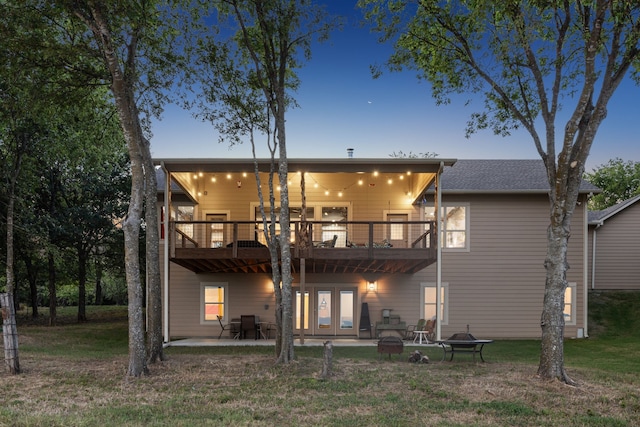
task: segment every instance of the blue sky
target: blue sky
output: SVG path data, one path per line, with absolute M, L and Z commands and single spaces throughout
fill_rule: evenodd
M 294 96 L 301 107 L 287 112 L 287 145 L 289 158 L 338 158 L 347 156 L 347 148 L 354 148 L 354 157 L 388 158 L 391 153 L 399 151 L 416 153 L 435 152 L 442 158 L 481 159 L 530 159 L 539 158 L 530 136 L 525 131 L 516 131 L 509 137 L 497 137 L 490 131 L 483 131 L 465 139 L 465 126 L 471 113 L 482 110 L 483 102 L 479 98 L 466 107 L 462 99 L 445 106 L 436 106 L 428 83 L 419 81 L 412 71 L 385 73 L 375 81 L 371 76 L 369 65 L 383 63 L 391 52 L 391 46 L 377 44 L 377 35 L 359 25 L 360 13 L 352 8 L 356 1 L 334 0 L 327 3 L 331 13 L 347 15 L 344 31 L 334 31 L 330 40 L 315 47 L 310 61 L 299 72 L 301 86 Z M 175 106 L 168 106 L 161 121 L 153 122 L 152 155 L 157 158 L 251 158 L 249 143 L 231 147 L 218 141 L 218 136 L 211 124 L 198 121 L 187 111 Z M 587 164 L 588 171 L 616 157 L 640 162 L 640 133 L 637 128 L 640 117 L 640 88 L 628 81 L 619 88 L 610 102 L 608 116 L 600 127 Z M 268 151 L 258 149 L 258 157 L 267 157 Z

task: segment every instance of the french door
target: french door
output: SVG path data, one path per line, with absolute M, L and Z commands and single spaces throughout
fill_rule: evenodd
M 303 326 L 305 335 L 328 336 L 351 335 L 357 335 L 355 318 L 356 314 L 356 304 L 357 296 L 355 287 L 334 287 L 315 286 L 306 288 L 304 298 L 303 298 L 299 288 L 295 290 L 294 305 L 294 333 L 299 334 Z

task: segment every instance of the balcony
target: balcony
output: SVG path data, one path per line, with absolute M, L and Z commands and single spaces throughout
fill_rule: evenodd
M 422 270 L 436 261 L 435 223 L 431 221 L 388 222 L 382 221 L 349 221 L 333 222 L 307 221 L 304 228 L 300 222 L 291 221 L 291 262 L 294 273 L 299 272 L 302 259 L 306 273 L 334 274 L 355 273 L 403 273 L 410 274 Z M 171 261 L 196 273 L 271 273 L 271 259 L 269 250 L 264 241 L 262 221 L 175 221 L 169 223 L 169 257 Z

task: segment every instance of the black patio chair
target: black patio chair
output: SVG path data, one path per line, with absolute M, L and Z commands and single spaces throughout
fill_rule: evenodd
M 231 325 L 227 324 L 226 325 L 222 323 L 222 317 L 219 315 L 216 316 L 220 324 L 221 328 L 221 330 L 218 339 L 221 339 L 221 337 L 225 330 L 229 330 L 230 326 Z
M 254 336 L 254 339 L 258 340 L 258 333 L 255 315 L 241 315 L 241 338 L 247 338 L 247 332 L 252 332 Z

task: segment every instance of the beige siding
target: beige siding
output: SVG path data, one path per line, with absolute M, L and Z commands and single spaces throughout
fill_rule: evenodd
M 448 323 L 442 325 L 442 337 L 465 330 L 468 324 L 473 335 L 490 338 L 532 338 L 540 336 L 540 318 L 544 293 L 545 279 L 544 259 L 546 254 L 548 215 L 548 198 L 543 195 L 520 196 L 516 195 L 501 196 L 445 197 L 443 203 L 470 203 L 470 252 L 447 251 L 443 253 L 443 266 L 442 281 L 449 284 Z M 566 336 L 576 336 L 576 327 L 582 327 L 583 277 L 582 255 L 583 251 L 582 216 L 578 208 L 572 224 L 573 233 L 569 245 L 569 263 L 571 267 L 567 276 L 568 281 L 577 283 L 576 326 L 566 325 Z M 424 272 L 426 281 L 435 282 L 435 266 L 431 266 Z
M 544 261 L 546 252 L 548 218 L 548 197 L 544 195 L 483 195 L 463 196 L 443 196 L 444 204 L 462 203 L 469 206 L 470 223 L 469 236 L 469 251 L 443 253 L 443 269 L 442 280 L 448 284 L 448 323 L 442 325 L 442 338 L 464 330 L 468 324 L 474 335 L 484 338 L 538 338 L 545 279 Z M 238 317 L 242 314 L 256 314 L 266 321 L 274 320 L 274 297 L 269 275 L 254 274 L 216 275 L 197 275 L 171 263 L 170 292 L 170 337 L 217 337 L 219 330 L 218 322 L 202 323 L 200 285 L 203 281 L 228 283 L 228 317 Z M 410 220 L 420 220 L 420 210 L 410 204 L 402 183 L 387 184 L 388 177 L 368 178 L 359 186 L 358 176 L 337 174 L 306 177 L 308 205 L 322 206 L 349 204 L 351 220 L 384 220 L 384 212 L 410 212 Z M 307 289 L 331 284 L 337 289 L 358 287 L 357 311 L 354 318 L 357 333 L 359 325 L 361 302 L 368 302 L 372 324 L 381 319 L 381 309 L 389 309 L 408 324 L 415 324 L 421 315 L 422 305 L 421 284 L 435 281 L 436 266 L 431 266 L 413 275 L 320 275 L 306 274 Z M 230 212 L 230 220 L 254 220 L 251 204 L 258 201 L 253 176 L 242 177 L 242 188 L 238 188 L 234 178 L 228 182 L 224 176 L 217 176 L 218 186 L 210 183 L 192 186 L 202 194 L 196 213 L 196 219 L 203 219 L 206 212 Z M 577 328 L 583 328 L 583 208 L 578 208 L 573 220 L 569 254 L 570 269 L 567 278 L 569 282 L 576 282 L 576 323 L 565 328 L 566 337 L 576 336 Z M 301 203 L 297 183 L 289 187 L 292 207 Z M 377 280 L 377 292 L 367 292 L 367 280 Z M 336 196 L 339 190 L 343 190 L 343 198 Z M 330 195 L 325 197 L 324 190 L 330 189 Z M 315 182 L 321 184 L 318 189 L 313 188 Z M 295 277 L 295 286 L 299 285 L 299 278 Z
M 592 285 L 595 289 L 604 290 L 625 290 L 640 289 L 640 202 L 628 207 L 605 221 L 604 225 L 596 229 L 595 281 Z M 590 235 L 593 236 L 593 229 Z

